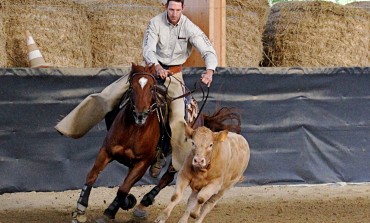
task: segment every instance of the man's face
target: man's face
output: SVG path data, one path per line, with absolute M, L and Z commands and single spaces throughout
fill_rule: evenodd
M 183 8 L 183 6 L 181 2 L 170 1 L 167 6 L 167 11 L 168 19 L 171 24 L 176 25 L 178 22 L 182 14 Z

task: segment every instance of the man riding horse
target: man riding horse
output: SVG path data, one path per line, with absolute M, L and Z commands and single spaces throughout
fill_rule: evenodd
M 166 11 L 158 15 L 151 19 L 144 35 L 143 46 L 143 54 L 146 65 L 154 65 L 158 76 L 166 81 L 164 83 L 168 88 L 168 95 L 174 98 L 184 93 L 184 84 L 182 72 L 182 65 L 190 55 L 193 46 L 199 51 L 206 64 L 206 72 L 201 75 L 201 81 L 209 87 L 212 81 L 212 77 L 217 65 L 217 58 L 215 50 L 209 40 L 201 29 L 192 22 L 183 14 L 184 6 L 184 0 L 167 0 L 166 7 Z M 73 110 L 55 126 L 58 132 L 66 136 L 74 138 L 79 138 L 86 134 L 90 129 L 103 120 L 106 114 L 114 109 L 120 102 L 123 95 L 127 90 L 129 85 L 127 79 L 127 75 L 119 79 L 108 86 L 101 92 L 92 94 L 86 98 Z M 191 147 L 189 143 L 185 141 L 185 104 L 183 99 L 176 99 L 170 104 L 169 121 L 171 130 L 172 164 L 174 168 L 178 171 Z M 150 169 L 150 173 L 153 177 L 157 177 L 160 173 L 161 167 L 158 156 L 157 162 L 153 164 Z

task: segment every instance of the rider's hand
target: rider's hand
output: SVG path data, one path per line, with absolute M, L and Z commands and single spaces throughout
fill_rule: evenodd
M 210 87 L 212 80 L 213 74 L 213 70 L 209 69 L 208 68 L 205 74 L 204 72 L 201 76 L 201 81 L 209 87 Z
M 155 67 L 157 75 L 161 77 L 163 79 L 165 79 L 170 73 L 169 71 L 165 69 L 159 64 L 158 63 Z

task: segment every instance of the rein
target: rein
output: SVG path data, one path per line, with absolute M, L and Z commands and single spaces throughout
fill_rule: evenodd
M 196 122 L 198 119 L 205 105 L 209 95 L 209 88 L 211 88 L 207 86 L 207 93 L 205 97 L 204 96 L 204 90 L 201 84 L 200 88 L 202 91 L 203 97 L 202 101 L 203 101 L 202 105 L 199 110 L 198 114 L 195 119 L 191 127 L 193 127 Z M 195 92 L 196 90 L 196 88 L 195 89 L 191 92 Z M 196 84 L 194 85 L 196 86 Z
M 204 87 L 203 89 L 202 84 L 198 79 L 198 81 L 194 83 L 194 89 L 190 91 L 186 92 L 186 93 L 179 96 L 171 99 L 171 101 L 181 98 L 187 97 L 188 96 L 200 89 L 202 93 L 202 102 L 203 100 L 202 106 L 201 106 L 197 115 L 191 127 L 193 127 L 196 122 L 198 119 L 205 105 L 209 95 L 209 88 L 211 88 L 207 86 L 207 92 L 205 96 Z M 200 86 L 201 87 L 197 88 L 197 83 L 200 82 Z M 176 80 L 180 82 L 177 78 L 174 77 Z
M 209 88 L 207 85 L 207 90 L 206 94 L 201 82 L 198 79 L 198 81 L 194 83 L 194 89 L 187 92 L 179 96 L 170 99 L 169 102 L 171 102 L 178 99 L 186 97 L 190 95 L 199 90 L 201 90 L 202 94 L 202 104 L 195 119 L 194 119 L 193 123 L 191 127 L 193 127 L 196 122 L 198 119 L 206 103 L 209 96 Z M 156 102 L 151 105 L 149 110 L 148 111 L 149 114 L 155 111 L 156 110 L 158 110 L 157 114 L 160 121 L 163 121 L 164 119 L 161 109 L 158 108 L 162 107 L 158 104 L 158 99 L 157 95 L 159 94 L 157 90 L 156 93 Z M 138 73 L 133 73 L 128 81 L 129 81 L 131 86 L 131 80 L 135 75 L 142 74 L 149 76 L 157 83 L 156 86 L 158 86 L 158 81 L 156 77 L 152 74 L 147 72 L 136 72 Z M 198 88 L 197 85 L 198 82 L 200 82 L 200 86 Z M 176 80 L 180 82 L 181 81 L 176 79 L 178 78 L 175 78 Z M 160 103 L 163 104 L 166 102 L 162 103 L 164 102 Z

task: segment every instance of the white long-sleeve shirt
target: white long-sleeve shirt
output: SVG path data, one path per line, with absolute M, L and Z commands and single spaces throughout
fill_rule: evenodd
M 151 19 L 144 35 L 143 46 L 143 54 L 145 62 L 149 64 L 158 64 L 159 62 L 165 65 L 180 65 L 184 63 L 191 54 L 193 46 L 199 51 L 206 64 L 206 69 L 210 69 L 215 70 L 217 66 L 217 58 L 216 53 L 210 41 L 201 29 L 192 22 L 184 15 L 182 15 L 178 23 L 174 25 L 169 22 L 167 18 L 167 12 L 164 12 Z

